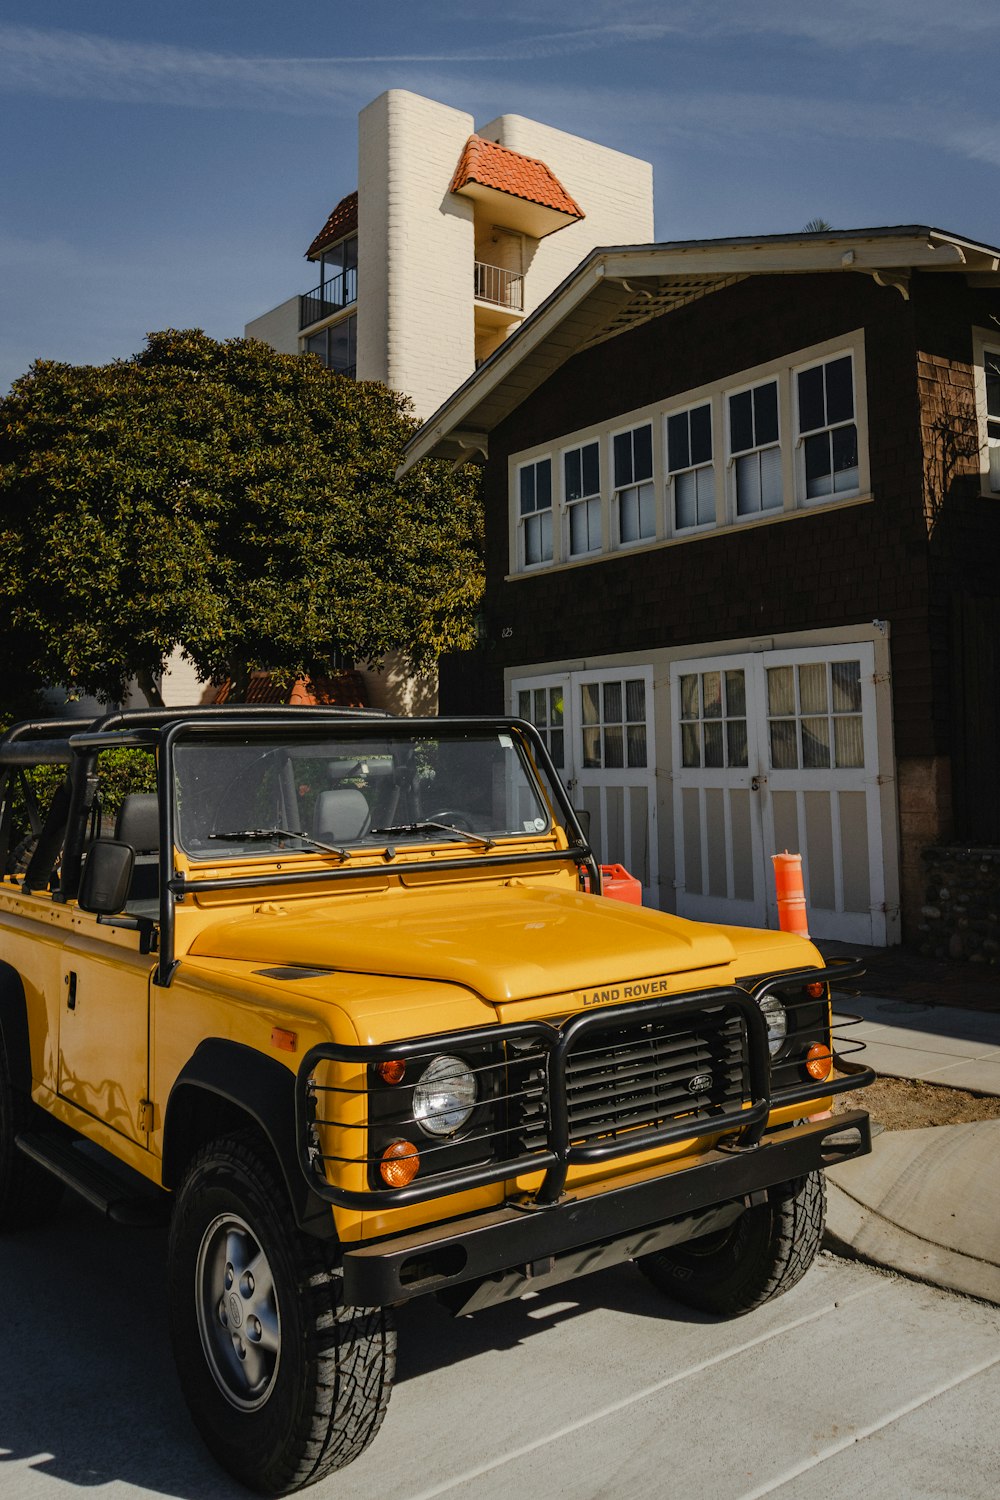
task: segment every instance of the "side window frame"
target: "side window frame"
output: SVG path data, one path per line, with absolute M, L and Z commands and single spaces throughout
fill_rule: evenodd
M 515 475 L 514 500 L 517 531 L 517 571 L 527 572 L 550 565 L 555 561 L 553 517 L 553 467 L 551 455 L 545 454 L 517 463 Z M 539 556 L 529 561 L 529 527 L 536 521 L 539 538 Z M 548 503 L 539 504 L 539 471 L 547 469 Z M 533 471 L 531 485 L 533 503 L 530 509 L 524 509 L 525 493 L 524 476 L 529 470 Z
M 559 470 L 563 524 L 561 528 L 562 556 L 564 561 L 597 556 L 604 550 L 604 492 L 602 462 L 603 456 L 600 436 L 594 436 L 563 448 L 560 453 Z M 587 535 L 592 545 L 585 549 L 576 550 L 573 546 L 573 512 L 577 507 L 585 509 Z M 588 489 L 586 482 L 585 450 L 596 447 L 596 489 Z M 568 472 L 572 455 L 579 455 L 580 481 L 581 495 L 570 498 L 571 485 Z M 595 509 L 596 513 L 596 543 L 593 539 Z
M 627 549 L 651 543 L 658 539 L 659 531 L 656 512 L 656 457 L 654 441 L 654 423 L 651 416 L 611 432 L 610 454 L 612 510 L 612 541 L 615 548 Z M 627 539 L 623 538 L 622 515 L 623 498 L 634 491 L 638 535 Z M 637 473 L 636 434 L 648 431 L 649 455 L 649 473 Z M 624 439 L 628 439 L 628 474 L 619 472 L 619 453 L 624 457 Z M 639 530 L 644 512 L 651 521 L 651 529 L 645 532 Z M 639 464 L 643 457 L 640 449 Z

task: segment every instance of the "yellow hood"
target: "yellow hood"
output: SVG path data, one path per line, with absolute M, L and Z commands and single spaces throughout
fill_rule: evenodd
M 732 941 L 721 929 L 594 896 L 526 887 L 469 889 L 439 886 L 427 891 L 388 891 L 373 897 L 346 897 L 317 904 L 290 903 L 283 914 L 256 914 L 218 922 L 202 930 L 192 945 L 190 955 L 458 983 L 493 1004 L 613 984 L 620 980 L 690 972 L 727 965 L 736 957 Z

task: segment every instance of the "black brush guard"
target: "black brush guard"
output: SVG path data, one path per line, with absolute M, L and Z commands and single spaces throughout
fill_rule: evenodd
M 760 980 L 751 992 L 732 986 L 625 1004 L 600 1006 L 571 1017 L 560 1026 L 540 1021 L 483 1027 L 374 1045 L 319 1044 L 304 1057 L 296 1079 L 296 1131 L 300 1165 L 312 1190 L 327 1202 L 341 1207 L 372 1210 L 408 1206 L 541 1171 L 545 1176 L 533 1200 L 539 1207 L 556 1203 L 563 1194 L 569 1167 L 616 1160 L 694 1137 L 721 1137 L 726 1151 L 750 1151 L 761 1144 L 770 1111 L 865 1086 L 875 1077 L 869 1072 L 772 1091 L 766 1024 L 756 999 L 767 990 L 792 989 L 810 982 L 855 978 L 863 971 L 858 964 L 835 964 L 826 969 L 801 970 Z M 503 1049 L 505 1068 L 511 1063 L 512 1049 L 530 1047 L 545 1059 L 547 1118 L 544 1145 L 529 1151 L 516 1151 L 516 1131 L 506 1123 L 482 1133 L 485 1159 L 435 1172 L 404 1187 L 357 1190 L 332 1185 L 326 1178 L 326 1163 L 371 1166 L 371 1158 L 328 1155 L 321 1150 L 317 1126 L 333 1126 L 365 1133 L 366 1125 L 346 1125 L 324 1112 L 323 1101 L 338 1095 L 358 1097 L 375 1063 L 425 1060 L 437 1054 Z M 573 1140 L 566 1077 L 570 1061 L 588 1039 L 615 1027 L 704 1017 L 707 1011 L 720 1022 L 737 1015 L 745 1029 L 747 1097 L 732 1104 L 693 1110 L 643 1128 L 625 1129 L 592 1141 Z M 357 1070 L 360 1087 L 318 1084 L 313 1074 L 322 1062 L 343 1063 Z M 434 1151 L 447 1151 L 428 1142 L 421 1156 L 432 1163 Z

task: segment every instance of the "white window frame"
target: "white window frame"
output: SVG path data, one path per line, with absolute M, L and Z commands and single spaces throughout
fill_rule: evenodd
M 669 535 L 688 536 L 714 529 L 718 523 L 718 477 L 719 457 L 716 436 L 717 425 L 715 403 L 709 395 L 702 399 L 665 411 L 662 418 L 664 487 L 667 529 Z M 673 471 L 670 467 L 669 423 L 673 419 L 683 416 L 688 416 L 688 430 L 690 443 L 690 413 L 707 406 L 709 413 L 711 456 L 706 463 L 688 465 Z M 699 473 L 707 469 L 711 475 L 712 513 L 710 520 L 682 527 L 677 521 L 677 479 L 683 475 Z
M 555 545 L 556 541 L 554 521 L 555 497 L 553 489 L 553 464 L 551 454 L 545 453 L 517 464 L 515 472 L 514 500 L 517 523 L 517 555 L 520 570 L 527 572 L 551 566 L 555 558 Z M 549 464 L 549 505 L 523 514 L 521 510 L 521 475 L 527 468 L 535 469 L 544 462 Z M 549 557 L 540 557 L 536 562 L 529 562 L 527 556 L 527 522 L 543 517 L 547 509 L 549 517 Z
M 562 434 L 557 442 L 509 455 L 509 577 L 550 568 L 588 566 L 628 552 L 662 546 L 686 544 L 708 534 L 775 522 L 818 510 L 871 501 L 871 492 L 864 329 L 859 328 L 775 359 L 632 410 L 617 418 L 614 427 L 605 422 Z M 843 355 L 852 357 L 855 413 L 858 447 L 858 488 L 805 500 L 804 455 L 798 452 L 797 373 L 827 363 Z M 734 456 L 731 452 L 729 397 L 773 381 L 778 387 L 778 449 L 780 453 L 783 506 L 736 515 Z M 715 520 L 690 528 L 677 528 L 674 523 L 673 488 L 668 467 L 667 419 L 704 404 L 710 405 L 715 483 Z M 620 494 L 630 486 L 614 486 L 614 438 L 647 425 L 651 426 L 655 533 L 626 543 L 620 537 Z M 602 545 L 585 553 L 569 554 L 564 455 L 595 441 L 600 445 Z M 553 523 L 552 558 L 525 564 L 520 517 L 520 469 L 545 458 L 552 460 Z M 980 359 L 979 386 L 982 432 L 986 431 L 985 377 Z M 997 349 L 1000 340 L 987 330 L 980 330 L 982 345 Z M 988 466 L 984 468 L 984 494 L 988 480 Z
M 657 492 L 657 457 L 655 437 L 656 424 L 652 416 L 646 416 L 612 430 L 609 435 L 609 460 L 613 547 L 626 550 L 643 547 L 659 539 L 656 498 Z M 627 434 L 631 435 L 647 426 L 650 434 L 651 471 L 648 479 L 633 480 L 625 485 L 618 486 L 615 464 L 615 440 Z M 647 483 L 651 488 L 653 529 L 650 533 L 639 536 L 631 540 L 623 540 L 621 530 L 621 497 L 631 490 L 639 491 Z M 634 467 L 634 440 L 632 447 Z M 636 503 L 638 507 L 639 497 L 637 492 Z
M 787 490 L 784 458 L 785 454 L 783 412 L 783 395 L 787 396 L 787 378 L 789 366 L 787 360 L 782 366 L 766 374 L 725 387 L 723 394 L 725 416 L 726 464 L 728 477 L 727 494 L 729 505 L 729 520 L 736 526 L 781 514 L 785 510 L 787 502 Z M 770 385 L 774 385 L 777 417 L 777 438 L 762 444 L 756 442 L 756 420 L 754 420 L 754 444 L 750 447 L 733 452 L 731 412 L 731 399 L 747 392 L 751 393 Z M 739 461 L 752 457 L 759 457 L 766 452 L 777 452 L 781 477 L 781 497 L 779 505 L 764 507 L 762 503 L 758 509 L 740 513 L 738 498 L 737 467 Z
M 602 467 L 602 438 L 598 435 L 568 445 L 559 451 L 559 477 L 561 501 L 563 515 L 562 534 L 562 555 L 565 560 L 575 560 L 599 555 L 604 549 L 604 513 Z M 584 449 L 592 446 L 597 446 L 598 486 L 596 491 L 581 496 L 574 500 L 569 500 L 566 482 L 566 463 L 569 456 L 578 451 L 581 455 L 581 488 L 583 477 L 582 453 Z M 597 540 L 595 545 L 586 550 L 574 551 L 572 544 L 572 512 L 575 507 L 588 507 L 588 534 L 590 533 L 589 510 L 595 500 L 597 515 Z
M 998 417 L 989 413 L 986 383 L 986 360 L 988 355 L 1000 360 L 1000 329 L 992 331 L 980 328 L 973 328 L 975 397 L 977 414 L 979 453 L 980 485 L 982 496 L 990 498 L 1000 498 L 1000 438 L 992 438 L 989 425 L 998 423 Z
M 846 347 L 792 366 L 790 372 L 791 396 L 794 415 L 795 479 L 795 498 L 797 507 L 813 509 L 844 499 L 852 498 L 862 493 L 862 429 L 858 419 L 858 391 L 857 358 L 853 348 Z M 843 358 L 851 359 L 852 405 L 853 416 L 850 422 L 828 423 L 825 427 L 810 429 L 804 433 L 801 426 L 799 395 L 799 376 L 812 369 L 823 368 Z M 856 435 L 858 480 L 854 487 L 838 491 L 831 489 L 829 494 L 811 497 L 807 496 L 807 482 L 805 457 L 806 439 L 848 425 L 854 425 Z M 831 483 L 834 476 L 831 470 Z

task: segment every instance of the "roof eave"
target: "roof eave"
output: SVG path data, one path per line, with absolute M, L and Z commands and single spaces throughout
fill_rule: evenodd
M 602 283 L 625 284 L 691 273 L 696 269 L 719 277 L 820 272 L 961 271 L 1000 285 L 1000 250 L 926 226 L 901 226 L 861 230 L 595 248 L 502 345 L 430 416 L 406 446 L 400 474 L 424 458 L 453 456 L 455 428 L 482 429 L 481 406 Z M 581 347 L 577 342 L 551 361 L 553 371 Z

